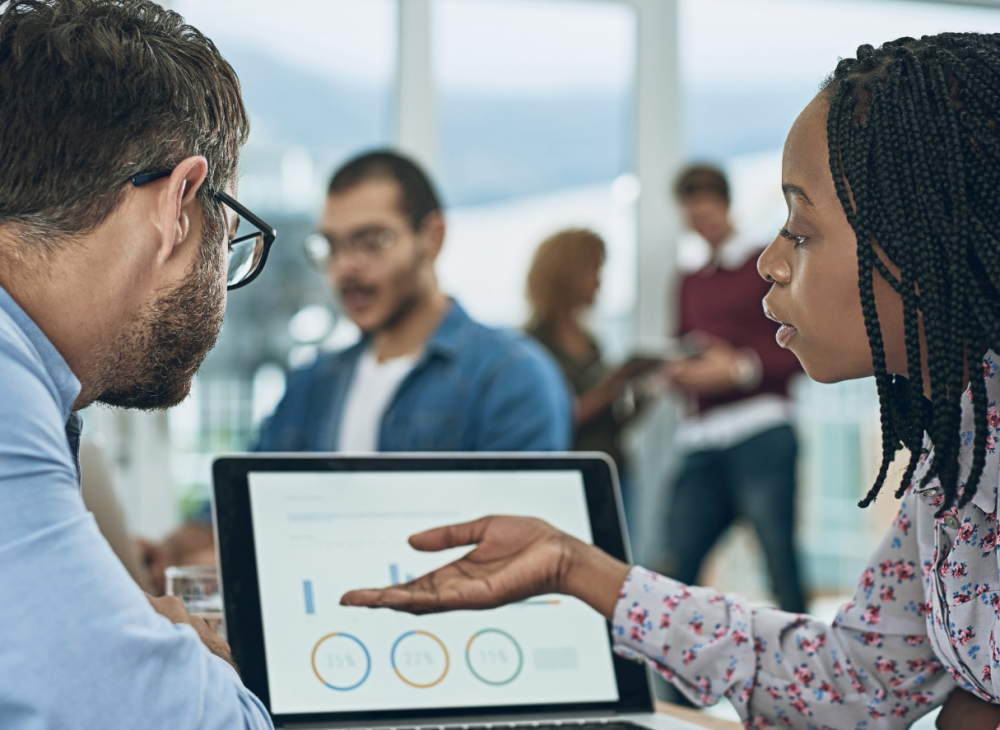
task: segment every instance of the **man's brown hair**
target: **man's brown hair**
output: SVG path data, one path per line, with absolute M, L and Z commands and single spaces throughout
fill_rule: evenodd
M 211 227 L 205 232 L 217 240 L 222 224 L 221 210 L 209 190 L 224 188 L 237 173 L 240 149 L 248 137 L 249 123 L 237 76 L 210 40 L 185 22 L 182 17 L 147 0 L 0 0 L 0 226 L 9 225 L 38 252 L 47 254 L 68 235 L 87 232 L 99 225 L 117 207 L 135 174 L 172 167 L 188 156 L 203 155 L 208 159 L 208 176 L 199 197 Z
M 695 164 L 684 168 L 678 175 L 674 184 L 674 194 L 677 201 L 682 202 L 689 196 L 700 193 L 710 193 L 718 195 L 723 198 L 726 202 L 730 202 L 730 190 L 728 180 L 724 172 L 716 166 L 704 164 Z

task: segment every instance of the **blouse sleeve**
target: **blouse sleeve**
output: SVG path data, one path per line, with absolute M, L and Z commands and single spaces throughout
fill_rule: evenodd
M 728 697 L 748 728 L 795 727 L 871 730 L 905 728 L 945 700 L 955 684 L 933 652 L 926 634 L 927 613 L 915 530 L 906 520 L 906 502 L 865 570 L 853 600 L 842 608 L 831 627 L 806 616 L 772 609 L 750 609 L 743 597 L 685 585 L 636 566 L 623 585 L 614 616 L 615 651 L 624 656 L 645 661 L 695 703 L 706 707 Z

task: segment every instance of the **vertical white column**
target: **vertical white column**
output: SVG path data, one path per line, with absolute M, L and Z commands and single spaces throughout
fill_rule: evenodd
M 160 539 L 177 526 L 180 516 L 176 490 L 171 467 L 171 447 L 167 411 L 145 412 L 116 409 L 112 410 L 95 407 L 84 412 L 84 438 L 93 440 L 103 451 L 111 468 L 114 486 L 129 528 L 132 533 L 153 539 Z
M 431 0 L 398 0 L 398 67 L 394 133 L 394 142 L 399 149 L 415 158 L 433 175 L 436 170 L 437 156 L 437 136 L 434 92 L 432 75 Z
M 669 197 L 669 185 L 682 160 L 684 147 L 679 53 L 678 0 L 631 0 L 638 11 L 638 46 L 636 120 L 636 169 L 641 185 L 641 193 L 638 204 L 637 334 L 640 342 L 662 337 L 672 328 L 674 313 L 673 282 L 675 274 L 675 248 L 679 225 L 676 209 Z
M 636 10 L 638 23 L 637 76 L 635 118 L 635 168 L 641 187 L 637 210 L 636 333 L 639 345 L 657 343 L 673 329 L 676 309 L 674 282 L 676 274 L 676 242 L 679 231 L 679 218 L 669 192 L 670 181 L 682 162 L 684 148 L 679 53 L 678 0 L 629 0 Z M 676 455 L 672 446 L 678 413 L 676 400 L 668 399 L 656 405 L 632 434 L 632 500 L 630 536 L 636 558 L 642 561 L 655 561 L 663 543 L 664 486 L 676 463 Z

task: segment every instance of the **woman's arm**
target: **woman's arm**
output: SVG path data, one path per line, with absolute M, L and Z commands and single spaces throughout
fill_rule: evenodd
M 1000 706 L 986 702 L 961 689 L 955 689 L 949 696 L 942 709 L 936 721 L 936 729 L 941 730 L 1000 730 Z
M 415 613 L 495 607 L 543 593 L 560 592 L 575 596 L 613 620 L 617 653 L 647 662 L 694 701 L 705 706 L 727 696 L 751 727 L 770 727 L 777 723 L 821 727 L 903 728 L 943 701 L 955 685 L 936 658 L 925 634 L 924 601 L 916 539 L 904 516 L 883 540 L 861 582 L 854 601 L 843 608 L 832 627 L 802 615 L 751 609 L 743 598 L 683 584 L 625 564 L 537 519 L 498 516 L 425 532 L 410 538 L 415 549 L 433 551 L 474 543 L 477 547 L 459 560 L 410 583 L 383 589 L 352 591 L 342 598 L 345 605 L 390 607 Z
M 611 407 L 621 395 L 630 381 L 660 367 L 658 362 L 650 360 L 635 359 L 627 362 L 594 388 L 579 395 L 576 402 L 575 419 L 577 426 L 585 425 Z

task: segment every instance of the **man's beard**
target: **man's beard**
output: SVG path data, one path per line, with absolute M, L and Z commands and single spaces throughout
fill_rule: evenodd
M 221 269 L 222 262 L 214 246 L 207 250 L 203 239 L 199 263 L 189 279 L 178 287 L 142 309 L 131 323 L 102 357 L 104 377 L 96 401 L 110 406 L 148 410 L 169 408 L 183 401 L 189 394 L 193 377 L 201 364 L 218 339 L 224 317 L 224 287 Z
M 422 291 L 419 284 L 420 272 L 426 259 L 425 253 L 418 249 L 414 254 L 412 262 L 394 276 L 388 287 L 394 291 L 401 292 L 392 309 L 384 319 L 373 327 L 365 330 L 365 335 L 375 335 L 381 332 L 394 329 L 409 316 L 426 297 L 426 292 Z M 355 288 L 370 291 L 375 289 L 355 279 L 348 279 L 340 285 L 341 296 L 345 290 Z

